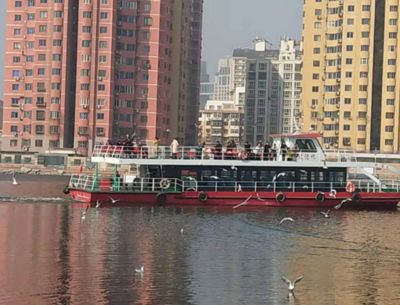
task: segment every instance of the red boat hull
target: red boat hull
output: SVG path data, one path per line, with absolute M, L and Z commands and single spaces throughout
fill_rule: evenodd
M 354 198 L 343 204 L 343 208 L 376 208 L 386 209 L 395 208 L 400 200 L 400 193 L 370 193 L 364 192 L 358 193 L 356 198 L 354 194 L 346 192 L 338 192 L 335 197 L 330 197 L 328 193 L 324 193 L 321 201 L 321 193 L 309 192 L 212 192 L 205 192 L 187 191 L 179 194 L 173 193 L 164 193 L 160 194 L 150 193 L 96 192 L 92 192 L 75 189 L 70 189 L 70 194 L 73 200 L 80 202 L 95 204 L 97 200 L 104 204 L 111 204 L 111 198 L 118 200 L 117 205 L 145 205 L 200 206 L 230 206 L 234 208 L 240 208 L 244 206 L 269 207 L 316 207 L 331 208 L 339 204 L 345 199 Z

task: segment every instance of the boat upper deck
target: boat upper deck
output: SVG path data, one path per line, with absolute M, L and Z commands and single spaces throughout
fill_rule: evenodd
M 317 149 L 307 150 L 309 149 L 277 149 L 271 148 L 267 150 L 258 147 L 237 147 L 233 149 L 209 147 L 180 146 L 174 154 L 169 146 L 143 146 L 103 145 L 96 145 L 93 152 L 91 160 L 92 162 L 122 165 L 126 164 L 149 165 L 204 165 L 217 166 L 221 165 L 250 166 L 285 166 L 301 167 L 305 166 L 314 167 L 354 167 L 358 161 L 348 154 L 334 154 L 328 159 L 324 151 Z M 364 163 L 364 166 L 374 167 L 374 162 Z

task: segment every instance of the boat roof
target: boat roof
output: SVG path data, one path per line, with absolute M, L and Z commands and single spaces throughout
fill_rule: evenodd
M 309 132 L 307 133 L 300 133 L 282 134 L 271 134 L 270 137 L 273 138 L 288 138 L 303 139 L 307 138 L 314 139 L 321 137 L 320 133 L 316 132 Z

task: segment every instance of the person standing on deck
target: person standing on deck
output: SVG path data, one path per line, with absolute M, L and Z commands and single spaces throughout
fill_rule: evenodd
M 179 145 L 178 138 L 174 138 L 170 145 L 171 152 L 173 160 L 177 158 L 178 150 Z
M 159 149 L 160 139 L 157 137 L 155 137 L 153 141 L 153 153 L 157 159 L 159 156 Z

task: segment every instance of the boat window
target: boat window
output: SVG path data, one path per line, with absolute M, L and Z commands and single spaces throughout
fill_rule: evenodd
M 255 170 L 245 170 L 243 168 L 240 172 L 240 180 L 243 181 L 248 181 L 257 180 L 257 171 Z
M 297 148 L 301 151 L 310 152 L 316 152 L 317 150 L 314 141 L 310 139 L 296 139 L 296 144 Z
M 265 181 L 272 181 L 273 178 L 276 174 L 277 173 L 276 170 L 260 170 L 260 180 Z
M 310 174 L 310 181 L 317 182 L 324 182 L 325 180 L 324 176 L 324 172 L 322 171 L 311 171 Z
M 301 181 L 308 181 L 308 174 L 309 172 L 307 170 L 301 169 L 298 172 L 298 180 Z
M 221 173 L 220 175 L 222 180 L 227 180 L 231 181 L 232 180 L 236 180 L 237 176 L 237 172 L 236 168 L 232 169 L 231 167 L 221 168 Z
M 345 173 L 342 171 L 332 171 L 330 172 L 329 173 L 329 182 L 344 182 L 345 180 Z

